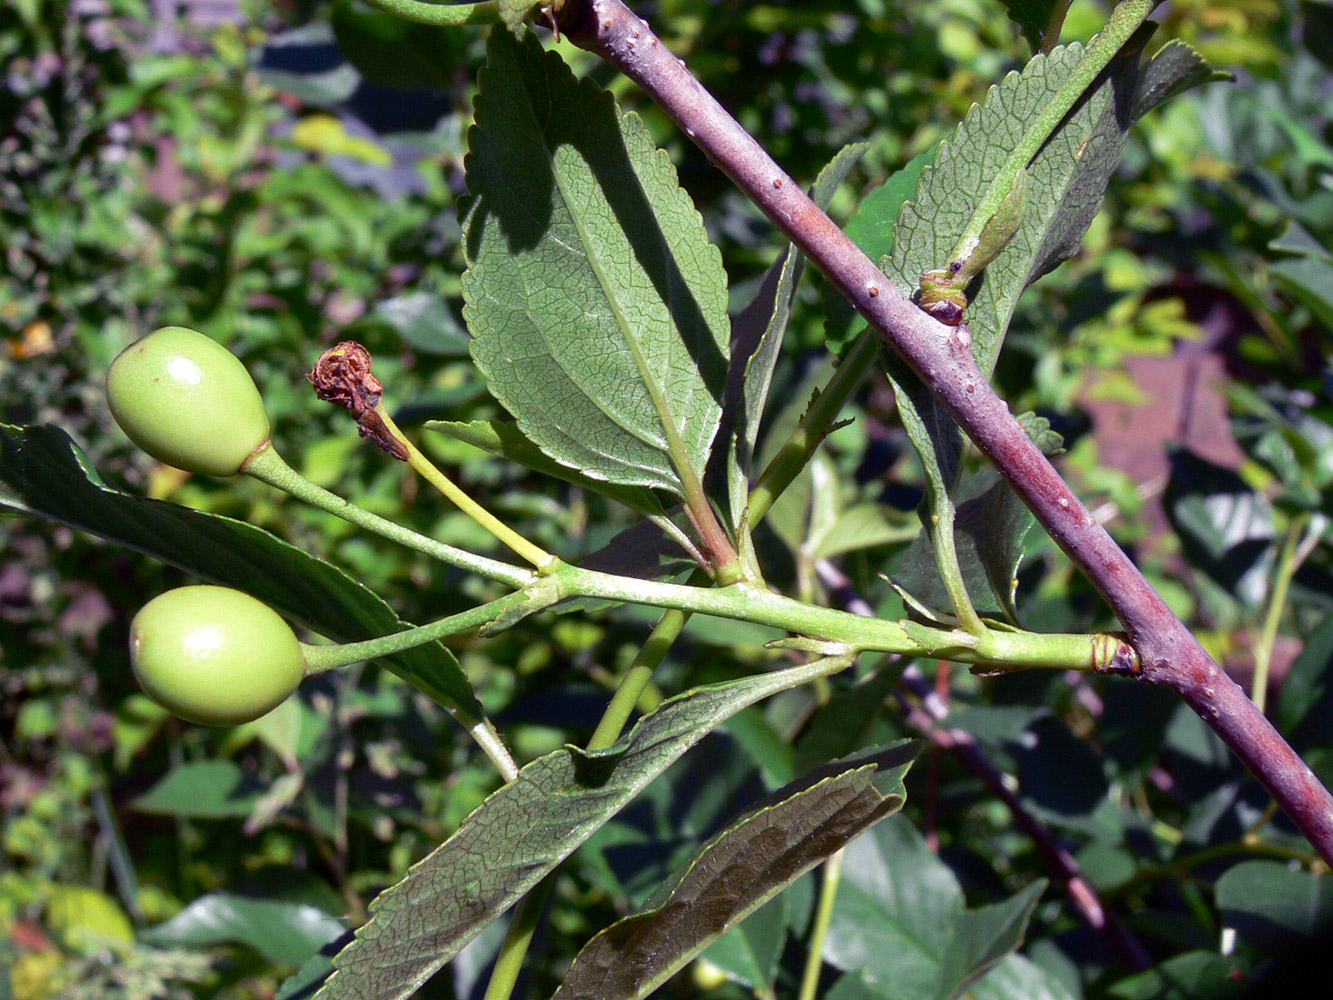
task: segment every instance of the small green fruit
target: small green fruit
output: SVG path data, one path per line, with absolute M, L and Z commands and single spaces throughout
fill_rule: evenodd
M 221 476 L 235 475 L 248 457 L 269 438 L 270 426 L 259 392 L 245 367 L 231 352 L 205 335 L 182 327 L 164 327 L 129 346 L 113 362 L 107 376 L 107 401 L 118 424 L 137 445 L 160 461 L 190 472 Z
M 209 725 L 235 725 L 253 720 L 272 710 L 296 690 L 306 669 L 301 646 L 288 624 L 265 604 L 237 590 L 214 586 L 190 586 L 168 591 L 146 604 L 132 620 L 130 631 L 131 663 L 140 685 L 153 700 L 188 721 Z

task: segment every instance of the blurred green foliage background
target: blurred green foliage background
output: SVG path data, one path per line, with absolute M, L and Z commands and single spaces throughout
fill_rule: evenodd
M 111 485 L 252 521 L 340 565 L 419 622 L 498 596 L 493 587 L 362 536 L 255 483 L 191 479 L 136 452 L 109 420 L 101 390 L 107 364 L 129 342 L 162 324 L 192 325 L 230 346 L 256 375 L 283 451 L 309 478 L 376 512 L 477 551 L 494 545 L 313 398 L 303 376 L 323 348 L 348 337 L 368 344 L 400 424 L 501 417 L 466 355 L 456 208 L 483 32 L 408 26 L 350 0 L 14 0 L 0 14 L 0 420 L 65 427 Z M 1242 680 L 1267 660 L 1274 717 L 1324 779 L 1333 778 L 1328 669 L 1333 653 L 1333 591 L 1326 540 L 1333 475 L 1333 111 L 1333 6 L 1284 0 L 1180 0 L 1161 9 L 1158 39 L 1183 38 L 1238 79 L 1175 99 L 1136 130 L 1084 252 L 1025 296 L 996 379 L 1015 410 L 1037 409 L 1066 436 L 1065 472 L 1211 648 Z M 135 691 L 124 643 L 130 617 L 150 597 L 183 581 L 178 572 L 50 523 L 0 516 L 0 997 L 261 997 L 451 831 L 498 781 L 486 762 L 437 707 L 374 666 L 319 679 L 271 717 L 231 731 L 175 722 Z M 1052 890 L 1036 915 L 1026 953 L 1077 997 L 1221 996 L 1333 913 L 1333 894 L 1311 852 L 1194 716 L 1163 694 L 1128 684 L 1032 674 L 987 681 L 944 670 L 955 709 L 949 724 L 972 734 L 1160 966 L 1132 976 Z M 844 219 L 863 192 L 946 135 L 986 88 L 1029 56 L 1000 4 L 982 0 L 751 3 L 663 0 L 635 6 L 792 175 L 807 183 L 844 143 L 867 140 L 871 148 L 832 210 Z M 677 770 L 574 857 L 556 887 L 532 988 L 548 994 L 582 941 L 646 894 L 693 844 L 795 761 L 807 767 L 831 756 L 846 679 L 751 710 L 703 745 L 708 784 Z M 805 598 L 826 598 L 818 561 L 831 558 L 882 615 L 903 613 L 881 573 L 910 534 L 921 480 L 882 379 L 873 382 L 762 537 L 771 581 Z M 622 608 L 530 620 L 494 639 L 454 645 L 477 691 L 523 760 L 589 735 L 612 684 L 644 639 L 652 614 Z M 907 814 L 978 906 L 1047 874 L 1039 851 L 972 774 L 941 752 L 911 772 Z M 569 561 L 598 550 L 631 521 L 610 503 L 431 435 L 422 443 L 499 514 Z M 770 226 L 632 85 L 562 41 L 562 55 L 645 117 L 722 248 L 738 310 L 782 245 Z M 765 630 L 718 621 L 693 623 L 656 678 L 662 692 L 752 672 L 771 659 Z M 1069 631 L 1111 624 L 1092 592 L 1047 544 L 1024 567 L 1019 606 L 1030 628 Z M 818 277 L 802 293 L 769 416 L 777 428 L 797 418 L 826 361 Z M 1314 903 L 1306 922 L 1264 909 L 1265 891 L 1223 890 L 1276 857 Z M 489 931 L 422 994 L 471 997 L 496 939 Z M 1247 935 L 1221 955 L 1228 899 L 1254 906 L 1283 934 Z M 871 503 L 877 529 L 823 548 L 839 510 Z M 755 995 L 699 966 L 667 988 L 678 994 Z M 863 742 L 912 733 L 891 701 L 858 722 Z M 1064 38 L 1089 38 L 1106 9 L 1082 0 L 1069 13 Z M 777 996 L 793 995 L 801 951 L 792 937 L 774 971 Z M 1273 581 L 1292 583 L 1275 606 Z

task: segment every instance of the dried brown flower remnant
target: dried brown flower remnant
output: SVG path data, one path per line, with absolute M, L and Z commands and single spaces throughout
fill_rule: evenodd
M 407 461 L 409 454 L 403 443 L 389 431 L 377 410 L 384 386 L 371 372 L 372 357 L 365 347 L 354 341 L 344 341 L 325 351 L 307 377 L 319 398 L 349 410 L 356 418 L 361 436 L 372 440 L 397 460 Z

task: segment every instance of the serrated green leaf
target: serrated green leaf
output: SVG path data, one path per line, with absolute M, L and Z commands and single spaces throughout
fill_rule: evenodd
M 1234 80 L 1234 75 L 1228 72 L 1213 69 L 1192 46 L 1180 40 L 1171 40 L 1161 47 L 1143 69 L 1135 94 L 1131 120 L 1136 121 L 1169 99 L 1187 90 L 1213 82 L 1226 82 Z
M 884 271 L 905 294 L 915 293 L 922 273 L 947 261 L 972 218 L 980 196 L 1022 140 L 1033 119 L 1056 94 L 1082 58 L 1084 48 L 1076 43 L 1033 58 L 1021 73 L 1012 73 L 989 91 L 984 101 L 974 106 L 949 139 L 942 143 L 932 165 L 924 171 L 914 198 L 901 211 L 894 234 L 894 252 L 884 263 Z M 1091 92 L 1029 165 L 1023 221 L 1007 247 L 986 270 L 982 287 L 1000 285 L 1014 300 L 1027 279 L 1030 263 L 1055 210 L 1064 199 L 1067 185 L 1078 172 L 1080 151 L 1106 113 L 1114 120 L 1113 83 L 1107 82 Z M 974 354 L 983 373 L 991 372 L 1003 332 L 978 293 L 967 309 Z M 1111 78 L 1123 92 L 1126 72 L 1134 70 L 1131 60 L 1120 59 Z M 1022 272 L 1015 291 L 1009 271 Z M 1100 188 L 1092 198 L 1099 205 Z
M 290 619 L 338 642 L 359 641 L 408 628 L 377 595 L 337 568 L 248 523 L 110 489 L 102 484 L 75 444 L 57 427 L 23 428 L 0 424 L 0 505 L 52 519 L 170 563 L 207 581 L 244 590 Z M 443 704 L 457 706 L 476 719 L 485 716 L 456 658 L 440 643 L 430 643 L 383 659 L 392 671 Z
M 645 911 L 619 921 L 596 935 L 578 955 L 553 1000 L 636 1000 L 648 994 L 713 940 L 805 872 L 884 817 L 900 809 L 905 797 L 901 779 L 920 749 L 920 743 L 909 743 L 827 765 L 774 794 L 768 801 L 702 847 L 679 875 L 661 888 Z
M 663 508 L 653 493 L 646 488 L 611 483 L 585 475 L 554 460 L 524 436 L 516 424 L 505 421 L 486 421 L 458 422 L 437 420 L 424 423 L 424 429 L 445 435 L 545 474 L 605 495 L 646 516 L 664 516 Z
M 893 231 L 902 208 L 917 189 L 922 172 L 932 162 L 939 148 L 937 144 L 916 156 L 863 198 L 844 228 L 847 234 L 874 262 L 893 252 Z M 830 349 L 840 355 L 849 347 L 864 325 L 854 323 L 856 316 L 847 300 L 826 282 L 823 287 L 825 315 L 825 340 Z
M 1013 311 L 1022 289 L 1074 252 L 1101 203 L 1106 184 L 1117 163 L 1133 121 L 1172 94 L 1215 77 L 1188 47 L 1167 46 L 1145 65 L 1138 62 L 1139 42 L 1131 42 L 1029 165 L 1023 216 L 1015 235 L 985 270 L 967 313 L 974 355 L 984 374 L 992 371 Z M 1010 74 L 971 110 L 922 176 L 915 199 L 903 208 L 896 227 L 894 253 L 881 262 L 886 273 L 906 295 L 915 292 L 922 273 L 947 260 L 972 217 L 977 198 L 1022 139 L 1029 124 L 1069 77 L 1083 55 L 1083 46 L 1073 44 L 1033 58 L 1021 74 Z M 970 588 L 968 567 L 948 565 L 954 496 L 962 437 L 940 404 L 896 357 L 884 353 L 905 428 L 925 466 L 928 488 L 924 524 L 933 539 L 941 573 L 957 573 Z M 984 601 L 985 589 L 974 595 Z
M 593 478 L 667 491 L 683 498 L 686 483 L 701 480 L 720 417 L 727 363 L 727 290 L 719 253 L 709 242 L 699 214 L 677 182 L 674 167 L 635 114 L 618 115 L 612 96 L 588 80 L 577 82 L 556 53 L 545 53 L 533 35 L 516 42 L 507 32 L 492 33 L 471 131 L 464 227 L 469 268 L 464 278 L 465 318 L 474 337 L 471 351 L 494 396 L 515 416 L 524 434 L 557 461 Z
M 492 795 L 470 815 L 459 830 L 371 904 L 372 918 L 335 960 L 337 971 L 316 996 L 321 1000 L 390 1000 L 407 996 L 615 814 L 691 746 L 734 713 L 766 697 L 842 668 L 827 660 L 730 683 L 696 689 L 669 700 L 641 720 L 625 738 L 611 749 L 593 755 L 570 746 L 525 765 L 516 779 Z

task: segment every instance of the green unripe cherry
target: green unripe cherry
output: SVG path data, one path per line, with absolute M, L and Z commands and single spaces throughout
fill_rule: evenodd
M 130 345 L 113 362 L 107 376 L 107 401 L 118 424 L 139 447 L 161 461 L 189 472 L 220 476 L 236 475 L 245 459 L 269 438 L 270 426 L 258 389 L 238 357 L 205 335 L 183 327 L 165 327 Z
M 130 624 L 130 653 L 134 673 L 145 692 L 156 702 L 186 720 L 207 725 L 233 725 L 251 721 L 269 712 L 293 693 L 304 675 L 305 664 L 301 646 L 288 624 L 267 605 L 240 591 L 218 586 L 186 586 L 159 595 L 142 608 Z

